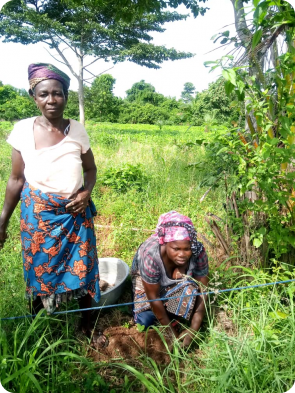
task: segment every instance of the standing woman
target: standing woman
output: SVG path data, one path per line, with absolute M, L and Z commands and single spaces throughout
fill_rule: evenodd
M 185 330 L 179 338 L 183 340 L 183 346 L 189 346 L 193 338 L 195 332 L 199 330 L 206 310 L 205 297 L 201 295 L 181 298 L 181 296 L 197 294 L 200 290 L 198 283 L 208 286 L 208 259 L 203 245 L 197 241 L 196 233 L 192 221 L 187 217 L 175 211 L 171 211 L 160 216 L 155 234 L 142 243 L 138 249 L 133 261 L 132 270 L 133 297 L 135 302 L 134 311 L 134 321 L 146 327 L 154 325 L 158 322 L 162 325 L 170 325 L 175 337 L 179 337 L 174 325 L 180 317 L 190 321 L 190 329 Z M 146 301 L 160 298 L 168 298 L 168 300 L 159 300 L 151 302 Z
M 81 309 L 91 307 L 91 298 L 98 302 L 100 297 L 98 263 L 93 218 L 96 213 L 95 207 L 90 198 L 91 193 L 96 181 L 96 167 L 86 131 L 82 125 L 75 120 L 63 118 L 63 113 L 67 102 L 70 79 L 67 75 L 51 64 L 37 63 L 30 65 L 28 71 L 30 88 L 29 92 L 41 112 L 41 116 L 25 119 L 16 124 L 7 141 L 12 145 L 12 169 L 7 185 L 3 209 L 0 218 L 0 248 L 2 248 L 7 236 L 8 222 L 17 204 L 21 199 L 21 218 L 20 222 L 24 277 L 26 284 L 26 295 L 32 306 L 32 313 L 43 307 L 50 313 L 62 302 L 75 298 L 79 299 Z M 92 336 L 90 311 L 84 311 L 82 317 L 82 330 L 88 336 Z

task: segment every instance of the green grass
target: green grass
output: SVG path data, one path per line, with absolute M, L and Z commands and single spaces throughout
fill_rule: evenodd
M 219 304 L 224 307 L 231 316 L 229 329 L 217 323 L 210 311 L 206 330 L 198 333 L 194 345 L 198 345 L 198 352 L 186 351 L 176 344 L 172 349 L 166 348 L 171 360 L 168 365 L 161 368 L 150 358 L 143 356 L 139 359 L 136 367 L 127 364 L 113 365 L 128 372 L 128 376 L 136 379 L 123 392 L 137 392 L 138 386 L 145 386 L 147 393 L 192 393 L 196 392 L 209 393 L 231 393 L 235 392 L 252 393 L 283 393 L 290 389 L 294 382 L 295 376 L 295 330 L 294 305 L 293 300 L 295 288 L 294 282 L 289 288 L 278 291 L 272 288 L 266 290 L 267 296 L 261 298 L 260 304 L 254 307 L 247 307 L 244 295 L 249 298 L 247 291 L 239 293 L 238 298 L 231 302 L 227 297 L 219 298 Z
M 10 392 L 48 392 L 53 393 L 66 392 L 173 392 L 181 393 L 284 392 L 291 388 L 295 379 L 294 316 L 294 300 L 295 284 L 284 287 L 250 290 L 219 296 L 213 305 L 224 309 L 231 327 L 229 332 L 210 307 L 207 320 L 195 339 L 200 350 L 187 352 L 175 345 L 172 351 L 167 347 L 171 361 L 168 366 L 161 367 L 144 355 L 136 360 L 136 364 L 108 365 L 96 364 L 86 357 L 85 343 L 80 342 L 75 336 L 78 315 L 72 314 L 55 317 L 40 315 L 32 322 L 31 318 L 23 320 L 3 321 L 0 327 L 0 377 L 2 385 Z M 115 256 L 123 259 L 130 265 L 136 249 L 150 234 L 142 229 L 153 230 L 156 226 L 159 215 L 173 209 L 191 217 L 198 230 L 214 242 L 214 238 L 204 221 L 204 215 L 209 212 L 225 217 L 223 206 L 224 192 L 221 188 L 212 190 L 201 204 L 200 199 L 208 188 L 201 185 L 214 164 L 207 159 L 204 147 L 194 143 L 196 139 L 213 140 L 215 133 L 226 132 L 222 126 L 207 134 L 202 127 L 164 126 L 161 131 L 158 126 L 142 125 L 128 125 L 88 122 L 87 127 L 98 170 L 98 180 L 92 195 L 98 211 L 96 223 L 107 228 L 97 228 L 99 256 Z M 29 314 L 24 295 L 25 287 L 23 277 L 19 225 L 19 208 L 12 216 L 9 228 L 9 238 L 0 254 L 0 301 L 1 317 Z M 220 281 L 219 287 L 246 286 L 250 279 L 255 283 L 271 282 L 295 277 L 294 271 L 287 266 L 282 266 L 268 273 L 256 269 L 225 270 L 226 262 L 218 268 L 218 274 L 211 280 Z M 11 147 L 4 142 L 13 125 L 3 121 L 0 125 L 0 209 L 4 200 L 5 187 L 9 175 Z M 144 184 L 136 190 L 122 172 L 121 168 L 129 168 L 136 177 L 136 167 L 143 176 Z M 105 176 L 111 167 L 117 182 L 127 182 L 123 193 L 105 185 Z M 100 366 L 104 366 L 104 375 L 116 373 L 119 379 L 126 374 L 120 387 L 108 385 L 100 375 Z M 216 261 L 209 248 L 211 271 Z M 69 307 L 76 308 L 75 302 Z
M 190 146 L 195 140 L 204 137 L 208 138 L 212 136 L 205 133 L 202 127 L 189 127 L 166 126 L 160 131 L 157 126 L 145 125 L 134 125 L 102 124 L 96 126 L 90 125 L 86 127 L 89 132 L 98 170 L 98 179 L 93 195 L 98 211 L 100 225 L 107 224 L 119 228 L 112 231 L 104 231 L 102 242 L 98 245 L 102 256 L 105 252 L 124 259 L 129 265 L 137 247 L 147 236 L 147 232 L 133 231 L 129 229 L 133 227 L 153 230 L 157 223 L 158 218 L 161 214 L 170 210 L 177 210 L 192 218 L 198 230 L 208 232 L 203 219 L 204 214 L 209 211 L 224 215 L 222 204 L 222 191 L 217 190 L 208 196 L 202 204 L 198 201 L 208 188 L 199 187 L 206 173 L 202 168 L 192 165 L 203 160 L 205 155 L 204 148 L 197 145 Z M 127 192 L 121 193 L 109 188 L 103 187 L 103 177 L 108 168 L 121 169 L 125 164 L 140 165 L 143 174 L 148 178 L 143 190 L 139 192 L 132 188 Z

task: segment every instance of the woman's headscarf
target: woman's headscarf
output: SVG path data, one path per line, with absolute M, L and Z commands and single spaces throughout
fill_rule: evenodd
M 57 80 L 61 82 L 64 88 L 64 93 L 67 94 L 70 84 L 70 78 L 63 72 L 53 65 L 48 63 L 36 63 L 34 64 L 30 64 L 28 68 L 28 76 L 30 88 L 29 93 L 33 96 L 33 91 L 36 85 L 44 80 L 53 79 Z
M 156 230 L 156 234 L 159 240 L 159 244 L 163 244 L 169 242 L 180 240 L 189 240 L 191 243 L 191 249 L 193 254 L 197 256 L 200 254 L 203 249 L 203 244 L 197 241 L 197 234 L 192 222 L 189 217 L 183 215 L 175 211 L 171 211 L 163 214 L 159 218 Z

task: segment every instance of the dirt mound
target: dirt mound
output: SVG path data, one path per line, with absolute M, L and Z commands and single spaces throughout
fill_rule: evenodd
M 114 360 L 118 361 L 123 360 L 129 360 L 138 358 L 140 355 L 144 354 L 154 359 L 159 364 L 165 364 L 169 363 L 169 358 L 162 340 L 158 333 L 155 330 L 151 329 L 147 332 L 139 332 L 135 326 L 130 328 L 118 327 L 110 327 L 104 330 L 104 334 L 108 337 L 109 341 L 108 347 L 93 351 L 91 355 L 95 361 L 99 362 L 104 361 L 109 361 Z

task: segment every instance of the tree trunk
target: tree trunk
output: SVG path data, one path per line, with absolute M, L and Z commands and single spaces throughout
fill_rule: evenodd
M 79 65 L 78 85 L 78 89 L 79 107 L 80 122 L 84 127 L 85 123 L 85 119 L 84 102 L 84 95 L 83 76 L 83 57 L 82 55 L 78 57 Z
M 246 21 L 244 7 L 243 0 L 230 0 L 232 3 L 234 9 L 235 25 L 236 31 L 241 42 L 243 47 L 247 47 L 249 44 L 251 40 L 251 32 L 248 27 Z

